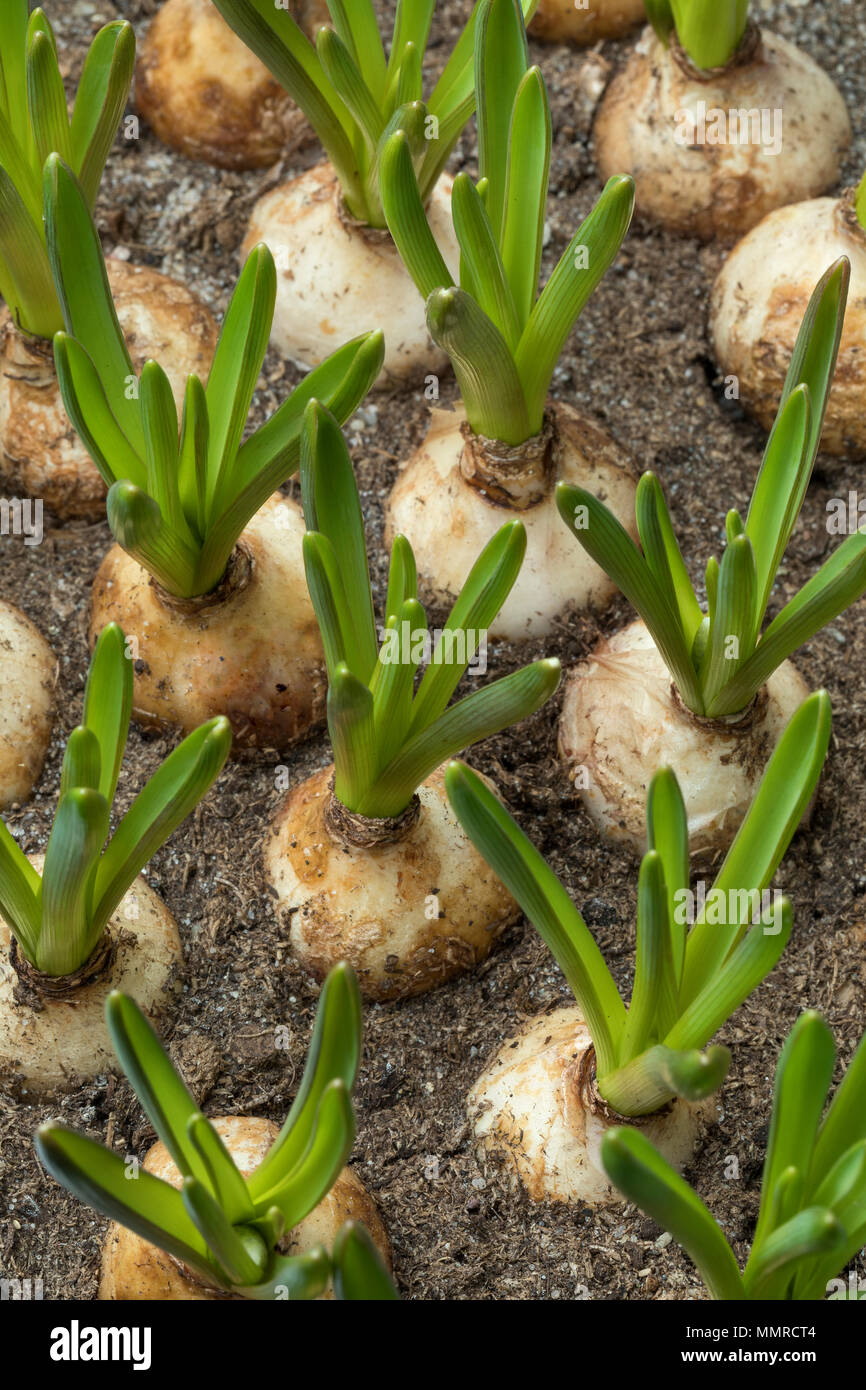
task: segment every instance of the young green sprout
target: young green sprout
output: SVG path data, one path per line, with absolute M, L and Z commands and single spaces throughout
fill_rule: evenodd
M 169 755 L 110 834 L 110 819 L 128 734 L 133 694 L 132 662 L 122 629 L 112 624 L 99 636 L 87 676 L 82 723 L 69 735 L 64 755 L 57 809 L 44 856 L 28 858 L 0 820 L 0 942 L 10 949 L 10 964 L 0 979 L 0 1071 L 42 1087 L 103 1070 L 111 1055 L 102 1024 L 102 1004 L 112 985 L 135 985 L 149 1011 L 162 1006 L 166 984 L 182 959 L 177 930 L 169 911 L 138 874 L 207 793 L 230 753 L 231 735 L 227 720 L 218 717 L 199 728 Z M 18 1008 L 12 989 L 19 982 L 34 1007 Z
M 388 502 L 388 535 L 406 534 L 416 551 L 424 592 L 440 606 L 453 599 L 478 553 L 500 527 L 505 508 L 521 516 L 527 531 L 527 562 L 494 632 L 513 638 L 549 633 L 565 604 L 600 607 L 614 592 L 595 565 L 573 562 L 554 526 L 553 484 L 558 476 L 605 493 L 622 516 L 631 513 L 634 486 L 631 467 L 597 426 L 548 394 L 554 369 L 582 308 L 616 256 L 632 216 L 633 187 L 629 179 L 613 179 L 561 257 L 542 293 L 538 294 L 550 165 L 551 125 L 546 88 L 539 68 L 530 67 L 525 29 L 517 0 L 480 0 L 476 33 L 476 81 L 479 139 L 479 182 L 462 171 L 454 181 L 452 208 L 461 254 L 458 286 L 438 249 L 415 170 L 411 132 L 399 128 L 386 140 L 379 170 L 383 205 L 394 240 L 425 302 L 430 333 L 453 363 L 465 411 L 435 412 L 427 438 L 401 475 Z
M 622 1194 L 670 1232 L 694 1262 L 712 1298 L 720 1300 L 790 1301 L 795 1300 L 864 1299 L 855 1274 L 847 1282 L 838 1276 L 866 1243 L 866 1040 L 862 1041 L 822 1120 L 833 1075 L 835 1050 L 832 1034 L 820 1016 L 812 1011 L 802 1014 L 787 1039 L 778 1063 L 768 1146 L 764 1166 L 759 1216 L 749 1258 L 742 1273 L 722 1230 L 705 1205 L 640 1132 L 632 1128 L 614 1128 L 604 1136 L 601 1153 L 605 1170 Z
M 559 661 L 539 660 L 452 703 L 452 698 L 467 668 L 486 670 L 487 629 L 517 577 L 526 541 L 520 522 L 506 523 L 478 558 L 443 630 L 431 633 L 418 598 L 414 558 L 408 542 L 399 536 L 393 545 L 382 629 L 377 630 L 359 497 L 350 458 L 336 421 L 317 401 L 307 406 L 301 461 L 302 498 L 307 529 L 303 550 L 310 593 L 320 623 L 328 671 L 327 716 L 335 762 L 289 792 L 265 849 L 266 872 L 298 956 L 320 977 L 340 957 L 352 961 L 366 996 L 388 998 L 424 991 L 486 955 L 496 934 L 516 916 L 515 903 L 465 839 L 447 807 L 442 764 L 455 753 L 528 717 L 548 699 L 560 681 Z M 416 690 L 416 673 L 427 664 Z
M 136 376 L 115 313 L 98 238 L 79 184 L 61 160 L 52 156 L 46 165 L 46 216 L 51 257 L 68 330 L 55 338 L 57 372 L 68 414 L 108 487 L 108 520 L 118 544 L 107 554 L 94 585 L 92 631 L 115 619 L 139 639 L 136 708 L 141 717 L 189 728 L 218 711 L 230 716 L 239 742 L 281 748 L 301 737 L 320 718 L 321 648 L 304 582 L 301 558 L 302 520 L 297 506 L 273 494 L 297 470 L 304 406 L 314 395 L 324 400 L 342 422 L 353 413 L 378 373 L 383 351 L 381 334 L 371 333 L 338 349 L 301 383 L 265 424 L 244 438 L 245 426 L 265 355 L 276 292 L 276 270 L 265 245 L 250 253 L 226 313 L 206 388 L 194 373 L 187 379 L 180 422 L 165 371 L 152 360 Z
M 342 963 L 331 972 L 322 989 L 313 1036 L 300 1088 L 282 1129 L 251 1116 L 210 1120 L 201 1113 L 140 1009 L 129 996 L 113 990 L 105 1004 L 106 1021 L 117 1057 L 159 1139 L 131 1178 L 129 1159 L 56 1122 L 44 1123 L 36 1133 L 36 1152 L 50 1174 L 87 1204 L 113 1220 L 103 1250 L 100 1297 L 115 1300 L 218 1298 L 226 1295 L 259 1301 L 317 1299 L 333 1279 L 340 1298 L 393 1299 L 397 1297 L 384 1260 L 367 1231 L 354 1219 L 342 1226 L 335 1209 L 372 1215 L 378 1245 L 387 1253 L 387 1242 L 373 1205 L 359 1182 L 344 1169 L 354 1141 L 355 1126 L 351 1096 L 361 1055 L 361 1011 L 357 985 L 350 967 Z M 309 1227 L 328 1229 L 328 1246 L 308 1234 Z
M 595 150 L 600 173 L 635 172 L 638 211 L 666 228 L 705 240 L 742 234 L 774 208 L 822 193 L 837 182 L 843 154 L 852 135 L 844 100 L 832 80 L 808 55 L 778 35 L 757 26 L 758 8 L 746 0 L 645 0 L 651 27 L 607 88 L 595 124 Z
M 763 746 L 775 740 L 807 688 L 787 658 L 866 591 L 866 535 L 850 535 L 765 629 L 763 623 L 777 575 L 804 500 L 818 444 L 837 353 L 848 284 L 848 263 L 843 260 L 830 268 L 816 288 L 801 327 L 774 429 L 769 439 L 745 520 L 735 508 L 726 517 L 726 546 L 720 563 L 713 557 L 706 567 L 707 612 L 701 607 L 687 574 L 659 480 L 646 472 L 637 490 L 636 517 L 643 553 L 604 505 L 584 489 L 561 485 L 556 498 L 564 522 L 635 607 L 642 618 L 600 645 L 572 679 L 563 708 L 559 742 L 590 814 L 604 833 L 642 847 L 641 805 L 646 776 L 646 752 L 677 770 L 687 807 L 692 850 L 710 851 L 726 845 L 750 801 Z
M 650 782 L 646 804 L 648 849 L 638 879 L 636 964 L 630 1004 L 626 1006 L 595 941 L 561 883 L 489 789 L 467 767 L 453 762 L 446 776 L 447 794 L 463 829 L 515 898 L 554 954 L 578 1004 L 530 1022 L 516 1039 L 509 1040 L 472 1089 L 470 1110 L 481 1146 L 509 1163 L 533 1197 L 603 1202 L 611 1193 L 598 1162 L 598 1139 L 616 1115 L 637 1118 L 676 1165 L 688 1158 L 699 1119 L 695 1106 L 722 1085 L 731 1059 L 726 1047 L 706 1045 L 775 966 L 790 936 L 792 922 L 789 902 L 767 890 L 815 789 L 828 747 L 832 714 L 825 691 L 810 696 L 793 717 L 765 769 L 755 800 L 711 888 L 690 888 L 686 812 L 675 774 L 668 768 L 657 772 Z
M 385 52 L 372 0 L 326 0 L 332 27 L 320 27 L 313 45 L 286 7 L 275 7 L 271 0 L 214 0 L 217 9 L 289 93 L 316 131 L 328 160 L 266 195 L 255 207 L 243 251 L 262 240 L 272 247 L 282 271 L 273 335 L 280 352 L 305 366 L 316 364 L 329 351 L 333 336 L 353 336 L 379 317 L 380 306 L 387 305 L 386 352 L 382 384 L 403 382 L 443 369 L 446 359 L 432 356 L 425 324 L 387 230 L 379 190 L 379 166 L 387 139 L 398 127 L 407 129 L 424 202 L 428 204 L 437 242 L 451 266 L 459 260 L 450 217 L 451 179 L 443 172 L 450 155 L 474 109 L 473 44 L 479 6 L 475 8 L 426 102 L 422 71 L 436 0 L 398 0 L 389 53 Z M 528 16 L 538 0 L 522 0 Z
M 135 39 L 129 23 L 112 22 L 98 31 L 88 51 L 70 116 L 53 31 L 41 7 L 30 14 L 28 0 L 5 0 L 0 10 L 0 293 L 7 306 L 0 316 L 0 446 L 6 482 L 40 498 L 62 516 L 100 514 L 105 489 L 82 449 L 70 449 L 66 422 L 51 363 L 50 339 L 63 325 L 63 316 L 49 261 L 43 217 L 42 170 L 45 158 L 56 151 L 79 177 L 84 203 L 92 210 L 107 159 L 127 101 L 135 62 Z M 171 367 L 206 371 L 213 344 L 210 315 L 185 290 L 152 271 L 137 269 L 120 260 L 111 262 L 112 282 L 125 324 L 134 318 L 137 343 L 169 340 Z
M 231 170 L 270 168 L 283 158 L 288 161 L 316 138 L 304 114 L 239 36 L 231 30 L 211 0 L 164 0 L 155 14 L 140 45 L 136 74 L 136 107 L 160 140 L 185 156 Z M 324 0 L 282 0 L 281 9 L 287 9 L 310 37 L 328 17 Z
M 821 450 L 838 456 L 866 455 L 866 413 L 863 409 L 866 375 L 862 346 L 866 333 L 866 177 L 857 189 L 849 188 L 837 197 L 811 198 L 775 209 L 737 243 L 719 272 L 711 295 L 709 324 L 716 362 L 727 382 L 735 381 L 738 401 L 766 430 L 772 427 L 776 404 L 784 388 L 785 370 L 815 284 L 827 266 L 844 256 L 850 263 L 850 286 L 835 376 L 821 436 Z M 840 525 L 827 521 L 831 534 L 840 532 Z

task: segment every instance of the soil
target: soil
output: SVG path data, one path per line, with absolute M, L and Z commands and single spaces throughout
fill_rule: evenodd
M 365 1010 L 365 1059 L 357 1092 L 356 1171 L 376 1197 L 392 1240 L 401 1295 L 421 1299 L 681 1299 L 705 1297 L 690 1261 L 638 1211 L 621 1207 L 598 1213 L 530 1202 L 476 1160 L 465 1123 L 464 1098 L 486 1062 L 522 1021 L 568 1001 L 565 980 L 536 933 L 525 922 L 504 935 L 485 967 L 420 998 Z M 797 837 L 778 880 L 795 904 L 795 936 L 780 965 L 720 1036 L 734 1053 L 730 1077 L 718 1098 L 717 1117 L 686 1173 L 744 1259 L 757 1208 L 774 1068 L 783 1039 L 803 1007 L 822 1009 L 846 1063 L 862 1033 L 866 984 L 866 827 L 864 823 L 866 604 L 860 602 L 799 654 L 796 662 L 811 685 L 829 688 L 835 711 L 833 746 L 809 832 Z M 259 855 L 267 823 L 279 804 L 275 759 L 232 765 L 195 815 L 153 860 L 146 876 L 174 912 L 184 940 L 186 972 L 181 1002 L 163 1031 L 193 1090 L 209 1114 L 247 1113 L 282 1121 L 298 1082 L 315 1009 L 316 988 L 292 960 L 263 885 Z M 724 253 L 635 225 L 615 266 L 586 309 L 555 376 L 555 392 L 593 415 L 646 467 L 659 470 L 695 577 L 722 544 L 725 511 L 746 503 L 765 440 L 724 395 L 707 346 L 708 287 Z M 0 1275 L 43 1278 L 46 1299 L 92 1298 L 105 1223 L 40 1171 L 31 1144 L 37 1123 L 53 1115 L 124 1152 L 143 1154 L 153 1137 L 126 1082 L 106 1077 L 72 1094 L 36 1104 L 28 1095 L 0 1090 Z M 304 161 L 260 174 L 223 173 L 166 151 L 142 124 L 139 140 L 117 141 L 100 198 L 99 220 L 108 248 L 185 281 L 221 313 L 236 274 L 236 254 L 252 204 L 265 188 L 303 167 Z M 556 700 L 518 730 L 474 749 L 470 761 L 497 780 L 518 819 L 569 887 L 624 991 L 631 989 L 637 866 L 627 853 L 600 843 L 556 762 Z M 6 818 L 25 851 L 44 849 L 55 804 L 63 744 L 80 711 L 87 660 L 86 630 L 90 584 L 111 539 L 106 524 L 55 526 L 48 517 L 41 549 L 4 538 L 1 591 L 39 625 L 60 659 L 58 717 L 50 753 L 34 797 Z M 555 134 L 546 271 L 598 196 L 579 49 L 537 45 L 552 99 Z M 858 178 L 866 144 L 866 9 L 838 0 L 803 3 L 756 4 L 758 17 L 801 45 L 840 83 L 856 131 L 846 182 Z M 381 583 L 382 506 L 398 465 L 423 437 L 428 407 L 420 393 L 367 403 L 348 428 Z M 862 467 L 820 459 L 775 595 L 777 606 L 811 575 L 828 548 L 825 502 L 859 487 Z M 102 23 L 122 14 L 143 34 L 157 0 L 74 0 L 48 6 L 74 80 L 90 35 Z M 578 618 L 530 654 L 499 644 L 491 650 L 491 672 L 510 670 L 531 655 L 558 654 L 568 666 L 589 650 L 600 629 Z M 120 786 L 120 810 L 172 747 L 171 739 L 133 730 Z M 255 405 L 258 419 L 277 406 L 297 373 L 271 354 Z M 440 0 L 430 59 L 434 68 L 447 52 L 470 0 Z M 286 759 L 293 785 L 330 760 L 327 741 L 319 736 Z M 613 66 L 623 61 L 630 45 L 607 43 L 599 51 Z M 608 633 L 631 617 L 622 601 L 603 620 Z M 453 162 L 472 167 L 472 140 L 466 137 Z M 275 1048 L 275 1029 L 289 1025 L 290 1049 Z

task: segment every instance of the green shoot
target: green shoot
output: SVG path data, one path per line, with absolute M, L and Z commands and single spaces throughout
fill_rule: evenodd
M 865 173 L 857 188 L 855 196 L 855 209 L 857 218 L 860 226 L 866 229 L 866 175 Z
M 297 470 L 304 408 L 313 396 L 322 399 L 342 422 L 351 416 L 378 375 L 384 355 L 382 334 L 369 334 L 343 346 L 311 372 L 263 426 L 243 440 L 244 429 L 267 348 L 276 296 L 276 271 L 271 254 L 263 244 L 250 253 L 227 311 L 206 388 L 195 375 L 188 379 L 180 422 L 167 376 L 156 362 L 148 362 L 136 378 L 112 300 L 99 241 L 82 189 L 64 162 L 52 155 L 45 169 L 45 211 L 51 260 L 67 330 L 55 337 L 55 365 L 66 410 L 108 488 L 108 521 L 117 542 L 139 561 L 165 590 L 182 599 L 207 594 L 220 583 L 240 533 L 265 502 Z
M 127 101 L 134 70 L 135 38 L 129 23 L 111 22 L 97 33 L 88 52 L 70 119 L 53 30 L 41 7 L 29 14 L 28 0 L 4 0 L 0 12 L 0 290 L 15 323 L 24 333 L 49 338 L 62 326 L 62 316 L 49 265 L 42 214 L 42 166 L 46 156 L 57 150 L 81 180 L 82 195 L 90 209 L 94 205 L 104 166 Z
M 209 1286 L 256 1301 L 312 1299 L 323 1293 L 333 1275 L 338 1298 L 392 1299 L 397 1297 L 385 1266 L 364 1228 L 349 1222 L 342 1228 L 331 1254 L 320 1245 L 298 1256 L 285 1255 L 280 1241 L 322 1201 L 337 1180 L 351 1152 L 355 1130 L 352 1097 L 361 1051 L 361 1004 L 354 972 L 345 962 L 332 969 L 321 991 L 314 1031 L 301 1086 L 283 1127 L 260 1166 L 247 1179 L 242 1175 L 215 1128 L 199 1110 L 142 1012 L 128 996 L 114 990 L 106 1001 L 106 1019 L 116 1054 L 150 1121 L 182 1176 L 181 1190 L 141 1169 L 132 1182 L 122 1156 L 58 1123 L 43 1124 L 36 1134 L 36 1152 L 48 1172 L 81 1200 L 168 1253 Z
M 558 961 L 587 1023 L 595 1049 L 598 1091 L 621 1116 L 637 1116 L 654 1112 L 675 1096 L 694 1102 L 714 1092 L 724 1080 L 730 1060 L 727 1048 L 716 1046 L 700 1051 L 776 965 L 791 932 L 791 905 L 766 891 L 816 787 L 829 742 L 831 719 L 829 697 L 821 691 L 809 697 L 791 719 L 767 765 L 753 803 L 712 886 L 703 897 L 689 888 L 688 826 L 678 781 L 670 768 L 659 771 L 651 780 L 647 800 L 648 851 L 641 864 L 638 885 L 636 970 L 630 1005 L 627 1010 L 595 941 L 561 883 L 497 799 L 474 773 L 459 763 L 452 763 L 445 778 L 449 799 L 464 831 L 519 903 Z
M 317 134 L 338 177 L 349 213 L 368 227 L 385 227 L 378 185 L 379 164 L 386 141 L 397 127 L 411 131 L 413 160 L 423 200 L 427 200 L 475 106 L 472 57 L 479 6 L 475 8 L 428 100 L 424 102 L 422 70 L 436 0 L 398 0 L 390 50 L 386 55 L 372 0 L 327 0 L 333 27 L 320 27 L 313 45 L 285 7 L 276 7 L 272 0 L 213 0 L 225 20 L 263 62 L 304 113 Z M 533 16 L 539 0 L 521 0 L 527 21 Z
M 441 634 L 431 635 L 418 597 L 415 559 L 406 538 L 398 536 L 393 545 L 381 643 L 376 624 L 360 503 L 350 458 L 338 423 L 321 404 L 312 401 L 307 407 L 301 451 L 302 500 L 307 531 L 304 555 L 308 585 L 323 639 L 329 682 L 327 712 L 335 763 L 335 795 L 350 811 L 372 818 L 396 817 L 406 810 L 420 784 L 450 756 L 530 715 L 548 699 L 560 681 L 559 661 L 540 660 L 454 703 L 449 703 L 465 671 L 486 648 L 486 630 L 508 596 L 522 564 L 526 540 L 524 526 L 516 521 L 504 525 L 488 543 L 472 570 Z M 415 675 L 424 660 L 427 667 L 415 691 Z
M 787 1039 L 778 1064 L 768 1147 L 764 1166 L 759 1217 L 748 1262 L 742 1273 L 720 1228 L 700 1199 L 636 1128 L 613 1128 L 602 1139 L 602 1160 L 608 1175 L 624 1195 L 671 1233 L 692 1258 L 712 1298 L 724 1300 L 791 1301 L 822 1299 L 831 1289 L 832 1300 L 863 1299 L 865 1295 L 836 1277 L 866 1243 L 866 1038 L 861 1043 L 822 1121 L 834 1069 L 835 1049 L 831 1033 L 818 1013 L 803 1013 Z
M 228 721 L 220 716 L 199 727 L 172 752 L 137 797 L 109 839 L 110 815 L 127 740 L 133 699 L 133 669 L 122 630 L 114 623 L 102 631 L 92 655 L 85 691 L 83 721 L 69 736 L 63 761 L 59 798 L 41 877 L 0 820 L 0 910 L 10 926 L 21 952 L 36 969 L 55 978 L 70 975 L 86 963 L 100 942 L 110 918 L 141 870 L 208 792 L 230 752 L 231 733 Z
M 674 31 L 680 45 L 695 66 L 703 70 L 725 66 L 735 55 L 743 38 L 748 21 L 749 0 L 644 0 L 648 18 L 660 40 L 666 43 Z
M 643 554 L 613 514 L 587 490 L 560 483 L 557 489 L 557 505 L 565 523 L 636 608 L 669 669 L 684 703 L 697 715 L 718 718 L 740 715 L 779 665 L 866 591 L 866 534 L 851 534 L 768 626 L 761 631 L 775 579 L 803 503 L 819 443 L 838 352 L 851 266 L 843 257 L 828 270 L 815 289 L 798 336 L 775 424 L 768 441 L 745 521 L 734 508 L 726 516 L 727 546 L 720 564 L 711 558 L 706 571 L 707 611 L 702 610 L 688 576 L 659 480 L 651 471 L 644 474 L 637 489 L 636 516 Z
M 402 126 L 388 136 L 381 159 L 380 186 L 385 216 L 400 255 L 426 302 L 428 330 L 453 364 L 471 427 L 476 434 L 517 446 L 540 432 L 554 368 L 583 307 L 618 253 L 633 214 L 634 184 L 628 177 L 610 179 L 597 204 L 569 244 L 540 296 L 538 292 L 551 152 L 551 122 L 546 88 L 539 68 L 529 66 L 525 25 L 517 0 L 480 0 L 476 33 L 475 70 L 479 136 L 479 183 L 464 172 L 455 177 L 451 212 L 461 251 L 460 285 L 456 287 L 436 244 L 424 210 L 424 190 L 417 180 L 411 130 Z

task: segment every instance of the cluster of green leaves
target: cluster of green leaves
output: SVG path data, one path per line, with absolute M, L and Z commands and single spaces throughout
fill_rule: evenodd
M 83 721 L 69 736 L 64 755 L 58 803 L 41 877 L 0 820 L 0 908 L 26 958 L 40 971 L 58 977 L 71 974 L 86 962 L 98 944 L 111 917 L 142 868 L 204 796 L 217 777 L 231 749 L 229 721 L 220 716 L 200 726 L 173 751 L 135 799 L 108 842 L 111 811 L 128 735 L 133 695 L 133 669 L 122 630 L 114 623 L 101 632 L 92 657 L 85 690 Z
M 547 94 L 540 68 L 530 67 L 525 26 L 518 0 L 480 0 L 475 40 L 475 77 L 479 141 L 479 182 L 462 171 L 453 182 L 452 215 L 461 251 L 460 284 L 456 287 L 433 236 L 424 208 L 424 191 L 416 177 L 411 129 L 399 128 L 386 139 L 380 163 L 380 191 L 388 225 L 403 261 L 426 302 L 429 332 L 451 361 L 474 433 L 518 446 L 540 431 L 553 370 L 581 311 L 615 257 L 628 228 L 634 206 L 634 184 L 628 177 L 611 178 L 594 209 L 570 243 L 540 296 L 538 292 L 550 167 L 551 125 Z
M 0 10 L 0 291 L 17 325 L 26 333 L 50 338 L 63 324 L 49 264 L 42 218 L 42 169 L 45 158 L 58 151 L 79 176 L 84 197 L 92 207 L 112 143 L 126 103 L 134 71 L 135 39 L 129 23 L 113 22 L 99 30 L 88 52 L 70 120 L 52 27 L 40 7 L 29 14 L 29 0 L 4 0 Z
M 681 47 L 697 68 L 706 69 L 724 66 L 733 58 L 743 38 L 749 18 L 749 0 L 644 0 L 648 18 L 659 38 L 666 43 L 674 30 Z
M 451 804 L 466 833 L 521 906 L 558 961 L 587 1022 L 595 1050 L 599 1092 L 620 1115 L 650 1114 L 675 1096 L 694 1102 L 712 1093 L 723 1082 L 731 1059 L 725 1047 L 700 1051 L 777 963 L 792 930 L 791 908 L 785 899 L 769 910 L 762 899 L 815 789 L 829 742 L 832 712 L 825 691 L 810 696 L 792 718 L 768 763 L 754 801 L 692 927 L 688 927 L 689 858 L 687 816 L 677 780 L 671 769 L 659 770 L 650 783 L 647 802 L 648 851 L 642 860 L 638 885 L 636 969 L 630 1006 L 627 1011 L 598 947 L 564 887 L 501 804 L 477 776 L 458 762 L 449 766 L 446 783 Z
M 108 487 L 108 520 L 115 538 L 168 591 L 181 598 L 207 594 L 220 582 L 239 535 L 263 504 L 298 468 L 300 430 L 305 406 L 312 397 L 322 398 L 341 421 L 348 419 L 366 395 L 382 365 L 384 345 L 381 333 L 368 334 L 343 346 L 310 373 L 266 423 L 242 442 L 244 428 L 267 348 L 276 297 L 276 271 L 271 253 L 263 244 L 251 252 L 228 307 L 206 388 L 195 374 L 188 377 L 180 425 L 170 381 L 158 362 L 147 362 L 137 380 L 115 312 L 99 239 L 82 189 L 67 165 L 51 156 L 45 168 L 45 211 L 51 260 L 67 330 L 54 337 L 57 374 L 66 411 Z
M 525 554 L 526 530 L 517 520 L 502 526 L 478 557 L 432 652 L 425 612 L 418 600 L 416 564 L 406 537 L 394 538 L 386 600 L 384 641 L 379 645 L 360 500 L 348 450 L 337 422 L 318 401 L 307 406 L 301 453 L 301 485 L 305 521 L 304 556 L 308 586 L 321 630 L 329 678 L 327 713 L 335 763 L 335 795 L 350 810 L 369 817 L 394 817 L 405 811 L 423 780 L 454 753 L 528 716 L 548 699 L 560 681 L 560 666 L 557 660 L 540 660 L 450 705 L 452 696 L 517 578 Z M 427 654 L 430 662 L 415 692 L 415 674 Z
M 814 291 L 797 340 L 777 418 L 767 444 L 745 522 L 735 508 L 726 517 L 727 545 L 720 565 L 713 556 L 706 566 L 707 614 L 702 610 L 690 581 L 659 480 L 653 472 L 644 473 L 637 490 L 636 515 L 643 554 L 611 511 L 587 490 L 560 482 L 556 500 L 563 520 L 638 611 L 670 671 L 685 704 L 697 715 L 719 717 L 739 715 L 779 665 L 866 591 L 866 534 L 851 534 L 762 633 L 762 626 L 776 577 L 805 496 L 819 442 L 836 364 L 851 264 L 843 257 L 828 270 Z
M 116 1054 L 147 1115 L 183 1178 L 181 1190 L 141 1169 L 131 1179 L 124 1157 L 58 1123 L 46 1123 L 37 1131 L 36 1150 L 47 1171 L 82 1200 L 173 1256 L 212 1286 L 258 1301 L 312 1299 L 322 1293 L 333 1276 L 337 1296 L 348 1299 L 393 1299 L 397 1296 L 387 1271 L 364 1226 L 352 1221 L 342 1227 L 332 1253 L 319 1246 L 293 1257 L 279 1251 L 278 1244 L 329 1192 L 347 1161 L 354 1139 L 354 1117 L 351 1096 L 359 1064 L 361 1044 L 361 1003 L 352 967 L 342 962 L 330 972 L 321 992 L 313 1036 L 301 1085 L 285 1123 L 261 1165 L 247 1179 L 241 1174 L 213 1125 L 202 1115 L 141 1011 L 130 998 L 114 990 L 106 1001 L 106 1019 Z
M 835 1063 L 835 1048 L 831 1033 L 818 1013 L 803 1013 L 790 1034 L 778 1062 L 768 1148 L 764 1166 L 759 1216 L 750 1256 L 743 1274 L 717 1222 L 694 1192 L 637 1129 L 614 1128 L 604 1136 L 601 1159 L 610 1178 L 625 1195 L 673 1235 L 692 1258 L 713 1298 L 723 1300 L 815 1300 L 824 1298 L 830 1283 L 866 1242 L 866 1038 L 861 1043 L 822 1121 Z M 833 1298 L 859 1297 L 857 1293 L 837 1289 Z
M 313 45 L 286 9 L 276 7 L 272 0 L 213 0 L 223 17 L 263 62 L 304 113 L 317 134 L 338 177 L 348 209 L 362 224 L 382 228 L 385 224 L 379 193 L 379 166 L 386 139 L 399 127 L 411 131 L 413 158 L 424 200 L 429 196 L 476 104 L 472 67 L 474 38 L 478 10 L 476 6 L 426 104 L 423 100 L 422 67 L 436 0 L 398 0 L 390 51 L 387 57 L 371 0 L 326 0 L 333 27 L 320 27 Z M 527 20 L 533 15 L 539 0 L 521 0 Z

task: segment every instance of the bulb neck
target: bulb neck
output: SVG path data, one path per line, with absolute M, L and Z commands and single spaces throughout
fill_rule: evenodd
M 725 64 L 709 68 L 701 68 L 696 65 L 681 45 L 675 30 L 671 33 L 669 41 L 669 52 L 674 63 L 690 80 L 709 85 L 739 68 L 750 66 L 763 60 L 763 45 L 760 27 L 755 22 L 750 20 L 747 25 L 737 50 Z
M 512 445 L 474 433 L 466 420 L 461 425 L 464 442 L 460 463 L 461 473 L 465 482 L 481 493 L 494 504 L 518 511 L 527 510 L 543 501 L 550 493 L 557 470 L 558 440 L 553 411 L 546 410 L 541 431 L 520 445 Z
M 180 597 L 169 592 L 151 576 L 150 584 L 161 604 L 166 608 L 182 616 L 194 618 L 205 612 L 232 602 L 246 589 L 253 579 L 255 571 L 255 562 L 251 549 L 244 540 L 239 540 L 234 547 L 222 578 L 217 585 L 206 594 L 189 597 Z
M 328 795 L 323 814 L 325 827 L 332 840 L 342 848 L 366 850 L 399 843 L 407 838 L 417 823 L 420 815 L 421 805 L 417 792 L 405 810 L 398 816 L 381 818 L 364 816 L 347 808 L 337 797 L 334 790 L 335 778 L 332 774 L 328 784 Z
M 74 972 L 63 976 L 53 976 L 38 969 L 24 954 L 14 937 L 11 941 L 9 955 L 10 962 L 18 978 L 16 993 L 19 1002 L 26 1003 L 36 1011 L 41 1011 L 47 1004 L 71 1002 L 79 991 L 95 983 L 110 971 L 116 957 L 117 943 L 107 930 L 87 961 Z

